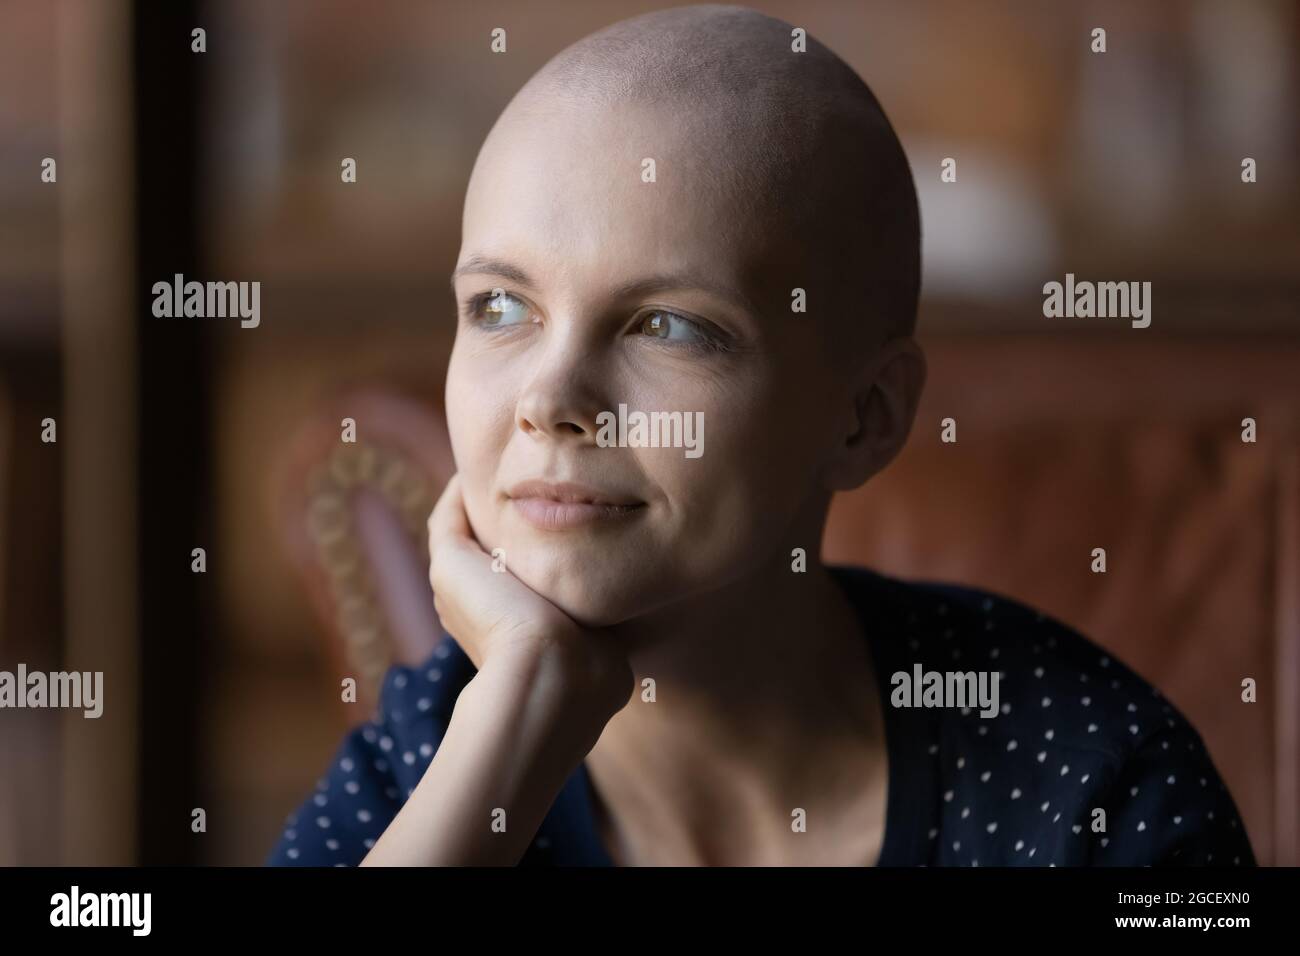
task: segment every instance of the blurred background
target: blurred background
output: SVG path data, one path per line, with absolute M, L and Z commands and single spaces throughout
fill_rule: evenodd
M 448 2 L 0 0 L 0 668 L 104 670 L 106 702 L 99 721 L 56 710 L 0 710 L 0 864 L 259 864 L 351 724 L 364 718 L 387 664 L 424 656 L 436 627 L 423 582 L 423 521 L 451 468 L 439 398 L 456 315 L 446 282 L 459 248 L 461 199 L 477 149 L 503 106 L 535 70 L 568 44 L 613 21 L 671 4 L 630 1 Z M 855 67 L 881 99 L 913 163 L 923 214 L 925 284 L 918 335 L 931 360 L 930 383 L 911 444 L 884 475 L 835 503 L 824 553 L 829 560 L 868 563 L 890 574 L 973 583 L 1028 601 L 1087 633 L 1155 683 L 1199 728 L 1240 807 L 1261 863 L 1300 864 L 1300 31 L 1296 2 L 798 2 L 749 4 L 804 28 Z M 150 286 L 179 272 L 192 279 L 260 280 L 262 324 L 153 318 Z M 1153 282 L 1153 324 L 1043 318 L 1041 287 L 1064 276 Z M 339 680 L 359 676 L 361 704 L 340 703 Z M 1091 548 L 1107 547 L 1108 574 L 1089 573 Z M 941 445 L 939 421 L 957 418 L 959 443 Z M 356 419 L 358 443 L 340 443 L 341 418 Z M 1258 703 L 1241 703 L 1241 678 L 1258 681 Z M 489 52 L 494 27 L 507 29 L 507 54 Z M 943 158 L 957 159 L 958 182 L 939 182 Z M 343 158 L 357 159 L 358 182 L 340 183 Z M 1107 52 L 1090 52 L 1092 28 L 1106 28 Z M 1241 442 L 1241 420 L 1256 418 L 1258 442 Z M 205 808 L 208 832 L 191 833 L 191 810 Z M 57 443 L 41 442 L 43 418 L 57 420 Z M 1244 158 L 1256 160 L 1259 181 L 1242 183 Z M 57 160 L 57 182 L 41 181 L 44 158 Z M 206 574 L 190 570 L 196 547 L 206 549 Z M 195 27 L 206 30 L 206 53 L 191 52 Z

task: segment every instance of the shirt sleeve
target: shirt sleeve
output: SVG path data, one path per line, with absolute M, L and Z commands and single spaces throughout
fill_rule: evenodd
M 1256 861 L 1236 805 L 1219 775 L 1197 731 L 1175 714 L 1164 728 L 1150 735 L 1126 759 L 1102 805 L 1108 817 L 1105 834 L 1094 834 L 1094 866 L 1256 866 Z
M 400 806 L 400 793 L 391 762 L 379 745 L 379 741 L 393 739 L 383 723 L 370 721 L 349 731 L 338 748 L 324 777 L 317 783 L 316 790 L 287 818 L 284 830 L 266 862 L 270 866 L 357 866 L 395 816 Z
M 378 716 L 348 731 L 316 788 L 287 819 L 282 835 L 265 863 L 274 866 L 358 866 L 420 781 L 444 735 L 458 688 L 466 677 L 453 648 L 445 642 L 419 667 L 395 666 L 388 670 L 380 690 Z

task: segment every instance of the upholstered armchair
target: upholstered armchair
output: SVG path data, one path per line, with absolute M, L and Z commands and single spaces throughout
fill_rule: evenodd
M 441 408 L 376 389 L 341 394 L 301 425 L 276 472 L 277 519 L 289 553 L 320 622 L 326 652 L 340 673 L 357 678 L 358 700 L 366 713 L 374 707 L 383 673 L 394 663 L 418 663 L 432 650 L 441 633 L 428 582 L 427 519 L 454 466 Z M 355 442 L 342 441 L 344 418 L 355 420 Z

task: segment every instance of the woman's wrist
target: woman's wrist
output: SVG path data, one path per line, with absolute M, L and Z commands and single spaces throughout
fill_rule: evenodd
M 557 736 L 583 749 L 579 761 L 595 743 L 608 720 L 628 702 L 635 682 L 629 666 L 619 658 L 592 655 L 585 647 L 557 641 L 520 642 L 485 659 L 482 667 L 460 693 L 471 701 L 483 701 L 483 706 L 516 709 L 523 726 L 536 729 L 547 738 Z

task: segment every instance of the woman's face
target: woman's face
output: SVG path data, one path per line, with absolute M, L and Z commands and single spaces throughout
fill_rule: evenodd
M 631 108 L 596 113 L 508 111 L 489 137 L 471 178 L 464 211 L 463 243 L 453 283 L 460 316 L 446 384 L 446 412 L 469 519 L 484 550 L 502 549 L 506 568 L 586 626 L 609 626 L 724 584 L 793 547 L 818 548 L 807 518 L 825 492 L 818 471 L 836 437 L 834 377 L 826 372 L 825 345 L 808 314 L 791 311 L 791 289 L 809 286 L 779 226 L 770 227 L 720 164 L 735 163 L 737 151 L 708 133 L 708 123 Z M 703 426 L 699 447 L 603 447 L 600 413 L 618 414 L 621 404 L 631 413 L 674 412 Z M 548 503 L 549 490 L 518 487 L 528 481 L 578 483 L 612 506 Z M 654 159 L 654 182 L 644 181 L 646 159 Z

